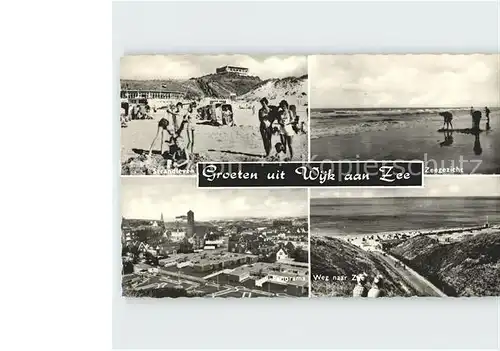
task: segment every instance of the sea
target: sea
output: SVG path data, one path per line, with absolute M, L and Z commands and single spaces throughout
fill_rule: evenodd
M 315 234 L 336 236 L 343 235 L 358 235 L 399 231 L 422 230 L 482 225 L 487 219 L 490 224 L 500 224 L 500 197 L 459 197 L 437 198 L 427 197 L 399 198 L 311 198 L 311 213 L 310 217 L 311 233 Z
M 467 128 L 471 127 L 470 106 L 468 107 L 453 107 L 449 108 L 443 107 L 434 107 L 428 108 L 424 107 L 412 108 L 401 107 L 399 108 L 311 108 L 311 138 L 317 138 L 332 135 L 342 135 L 353 134 L 358 132 L 386 130 L 390 127 L 411 127 L 412 124 L 417 124 L 426 121 L 435 123 L 437 129 L 442 126 L 443 118 L 437 114 L 440 112 L 449 111 L 454 115 L 453 123 L 454 127 Z M 489 107 L 492 114 L 500 110 L 498 107 Z M 484 119 L 484 107 L 478 107 L 477 109 L 483 112 Z

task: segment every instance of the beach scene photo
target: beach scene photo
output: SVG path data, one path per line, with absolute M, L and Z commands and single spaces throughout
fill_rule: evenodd
M 323 55 L 309 56 L 310 71 L 311 111 L 311 161 L 364 160 L 424 160 L 426 174 L 500 174 L 500 107 L 499 54 L 442 55 L 380 55 L 358 54 L 354 55 Z
M 193 174 L 199 161 L 237 162 L 246 161 L 260 161 L 275 162 L 308 160 L 308 75 L 307 56 L 191 55 L 139 55 L 122 57 L 120 70 L 121 128 L 121 162 L 123 175 L 148 175 Z
M 197 189 L 195 177 L 122 177 L 122 221 L 121 225 L 122 295 L 128 297 L 173 298 L 179 297 L 228 298 L 282 297 L 309 297 L 309 257 L 308 206 L 307 189 Z
M 426 179 L 424 188 L 360 189 L 311 189 L 311 208 L 310 212 L 312 296 L 364 297 L 405 297 L 420 296 L 447 297 L 500 296 L 500 179 L 495 176 L 433 176 Z

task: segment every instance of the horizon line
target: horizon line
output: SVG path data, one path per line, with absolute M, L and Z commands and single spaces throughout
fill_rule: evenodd
M 470 109 L 470 106 L 369 106 L 347 107 L 349 106 L 339 107 L 332 106 L 324 107 L 312 107 L 311 105 L 311 110 L 318 109 L 354 109 L 377 109 L 396 108 L 394 109 L 400 108 L 409 109 L 407 108 L 420 109 L 435 109 L 439 108 L 440 109 L 445 108 L 454 109 L 461 108 L 466 109 Z M 485 107 L 494 108 L 500 108 L 500 105 L 490 105 Z
M 302 215 L 293 216 L 271 217 L 261 217 L 257 216 L 253 217 L 252 216 L 242 217 L 222 217 L 214 218 L 196 219 L 195 217 L 195 222 L 198 221 L 224 220 L 237 219 L 235 220 L 256 219 L 274 219 L 272 220 L 279 219 L 300 218 L 306 218 L 306 220 L 308 216 L 309 215 L 306 214 Z M 128 217 L 122 216 L 122 219 L 129 219 L 144 220 L 157 221 L 161 219 L 142 218 L 138 218 Z M 164 219 L 164 222 L 172 220 L 175 221 L 175 218 L 171 219 Z
M 368 197 L 356 196 L 334 197 L 336 196 L 326 197 L 317 197 L 311 196 L 311 199 L 340 199 L 338 198 L 347 199 L 368 199 L 391 198 L 434 198 L 432 199 L 439 198 L 444 198 L 442 199 L 449 198 L 499 198 L 499 195 L 460 195 L 454 196 L 456 195 L 440 196 L 434 195 L 430 196 L 428 195 L 418 196 L 412 195 L 410 196 L 370 196 Z

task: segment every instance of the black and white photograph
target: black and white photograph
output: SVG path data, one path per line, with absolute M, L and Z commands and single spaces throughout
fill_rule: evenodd
M 309 297 L 309 267 L 308 198 L 307 189 L 198 189 L 194 177 L 122 177 L 122 296 L 129 297 L 173 298 L 178 297 Z
M 191 55 L 138 55 L 122 57 L 120 70 L 121 126 L 121 162 L 123 175 L 149 175 L 194 174 L 196 170 L 195 164 L 200 161 L 225 162 L 258 161 L 276 162 L 308 160 L 308 73 L 307 56 Z
M 353 55 L 319 55 L 309 56 L 311 87 L 311 161 L 333 160 L 424 160 L 427 174 L 500 174 L 500 77 L 499 54 L 429 54 L 383 55 L 357 54 Z
M 426 178 L 425 188 L 347 189 L 311 189 L 311 208 L 310 215 L 311 237 L 311 291 L 313 297 L 335 296 L 344 297 L 463 297 L 500 296 L 500 179 L 495 176 L 431 176 Z

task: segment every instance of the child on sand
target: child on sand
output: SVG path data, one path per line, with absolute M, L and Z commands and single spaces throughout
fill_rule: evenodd
M 175 139 L 175 143 L 173 149 L 172 157 L 173 165 L 172 163 L 173 168 L 178 169 L 186 169 L 188 165 L 190 159 L 189 158 L 189 154 L 186 150 L 182 137 L 178 137 Z
M 286 154 L 284 145 L 280 143 L 276 143 L 275 146 L 277 160 L 281 162 L 289 161 L 290 160 L 287 156 Z
M 149 149 L 149 155 L 151 155 L 152 151 L 152 149 L 157 139 L 158 135 L 161 131 L 160 153 L 163 154 L 164 132 L 168 133 L 167 134 L 167 137 L 166 142 L 170 144 L 173 142 L 173 141 L 182 130 L 185 124 L 181 124 L 181 127 L 177 132 L 174 128 L 166 118 L 161 118 L 159 122 L 158 123 L 157 132 L 155 136 Z

